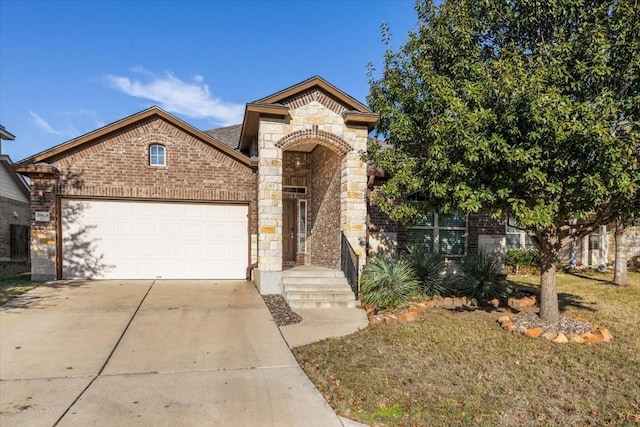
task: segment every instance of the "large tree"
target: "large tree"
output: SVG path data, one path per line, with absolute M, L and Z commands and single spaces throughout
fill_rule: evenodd
M 371 67 L 369 103 L 380 116 L 378 130 L 385 142 L 384 147 L 374 146 L 365 159 L 387 170 L 391 177 L 374 197 L 374 202 L 396 219 L 411 225 L 427 211 L 489 212 L 495 218 L 508 218 L 528 233 L 541 254 L 541 318 L 552 321 L 560 317 L 555 279 L 556 261 L 562 244 L 582 236 L 617 217 L 640 194 L 640 7 L 637 0 L 554 0 L 446 0 L 437 6 L 428 1 L 417 1 L 418 24 L 398 51 L 387 49 L 381 76 Z

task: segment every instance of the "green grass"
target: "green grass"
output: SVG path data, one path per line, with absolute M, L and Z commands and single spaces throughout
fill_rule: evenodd
M 38 283 L 31 281 L 30 274 L 31 273 L 28 272 L 17 275 L 0 279 L 0 305 L 2 305 L 16 297 L 38 286 Z
M 351 336 L 328 340 L 295 349 L 294 353 L 304 370 L 339 414 L 375 426 L 454 426 L 481 425 L 494 426 L 639 425 L 640 416 L 640 273 L 630 273 L 631 286 L 620 288 L 610 285 L 611 274 L 586 273 L 585 277 L 557 274 L 562 315 L 583 317 L 592 323 L 608 326 L 614 337 L 613 343 L 593 345 L 556 344 L 502 331 L 496 321 L 499 313 L 482 311 L 462 312 L 435 310 L 422 322 L 403 325 L 374 325 Z M 509 276 L 513 285 L 537 290 L 539 276 Z

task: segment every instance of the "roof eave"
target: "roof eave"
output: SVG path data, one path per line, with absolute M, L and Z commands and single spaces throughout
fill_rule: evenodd
M 373 130 L 378 121 L 379 116 L 375 113 L 366 113 L 355 111 L 347 111 L 342 114 L 344 120 L 346 125 L 355 125 L 366 126 L 369 131 Z
M 250 159 L 185 122 L 166 112 L 157 106 L 153 107 L 120 120 L 96 130 L 61 144 L 18 162 L 17 165 L 24 166 L 48 161 L 50 159 L 82 145 L 83 144 L 105 136 L 142 120 L 155 116 L 160 117 L 194 137 L 203 141 L 208 144 L 229 155 L 247 166 L 250 166 Z
M 254 102 L 258 104 L 271 104 L 276 103 L 295 94 L 302 92 L 315 86 L 318 86 L 334 97 L 350 107 L 352 109 L 359 112 L 368 113 L 373 113 L 369 108 L 352 97 L 331 84 L 319 76 L 313 76 L 313 77 Z
M 257 136 L 259 125 L 259 119 L 261 116 L 268 117 L 273 117 L 281 119 L 285 118 L 289 114 L 289 110 L 288 106 L 279 104 L 247 103 L 246 105 L 241 134 L 239 147 L 241 151 L 245 151 L 249 149 L 253 138 Z

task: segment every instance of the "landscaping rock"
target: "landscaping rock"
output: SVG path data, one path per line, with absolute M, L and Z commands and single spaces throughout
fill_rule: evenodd
M 507 331 L 508 332 L 513 332 L 516 330 L 516 326 L 513 323 L 509 322 L 505 322 L 502 326 L 503 330 Z
M 597 343 L 602 342 L 604 341 L 604 337 L 600 331 L 599 330 L 595 330 L 593 331 L 584 333 L 581 336 L 586 343 Z
M 396 314 L 396 318 L 398 319 L 398 323 L 404 323 L 415 322 L 420 317 L 417 313 L 410 311 L 409 311 L 405 313 L 400 313 Z
M 558 336 L 558 332 L 554 331 L 546 331 L 540 336 L 543 338 L 549 341 L 552 341 Z
M 388 324 L 394 324 L 398 323 L 398 321 L 397 316 L 393 314 L 388 314 L 390 315 L 385 315 L 385 323 Z
M 562 333 L 558 333 L 556 337 L 552 340 L 552 342 L 557 343 L 563 343 L 561 344 L 567 343 L 569 342 L 567 337 Z
M 569 342 L 574 343 L 583 343 L 585 342 L 583 338 L 580 336 L 576 334 L 571 333 L 566 335 Z
M 612 335 L 609 330 L 606 327 L 600 326 L 598 328 L 603 337 L 603 342 L 605 342 L 607 343 L 612 341 L 613 339 Z
M 503 322 L 507 321 L 511 322 L 511 320 L 512 316 L 508 315 L 503 315 L 498 318 L 498 322 L 502 323 Z
M 524 335 L 534 338 L 538 338 L 544 333 L 544 329 L 540 328 L 532 328 L 530 329 L 526 329 L 524 333 Z

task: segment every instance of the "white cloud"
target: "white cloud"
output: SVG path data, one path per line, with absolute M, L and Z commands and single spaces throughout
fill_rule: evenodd
M 48 133 L 56 135 L 63 135 L 63 133 L 55 129 L 45 120 L 40 116 L 32 111 L 30 111 L 30 114 L 32 118 L 34 123 L 38 128 L 46 133 Z
M 80 120 L 86 123 L 86 117 L 89 117 L 93 123 L 94 126 L 98 128 L 105 126 L 105 122 L 97 117 L 97 111 L 92 109 L 79 108 L 75 110 L 66 111 L 55 113 L 59 116 L 70 117 L 75 120 Z M 68 123 L 67 126 L 70 131 L 65 133 L 70 133 L 79 134 L 79 133 L 72 124 Z
M 244 111 L 244 105 L 224 102 L 211 94 L 208 85 L 204 83 L 204 79 L 201 75 L 195 74 L 192 82 L 186 82 L 169 73 L 162 75 L 156 75 L 141 67 L 136 67 L 133 71 L 146 77 L 145 81 L 135 79 L 123 76 L 109 75 L 105 76 L 106 82 L 112 87 L 130 96 L 150 100 L 169 112 L 181 114 L 191 118 L 200 119 L 210 119 L 221 125 L 228 125 L 241 123 Z

